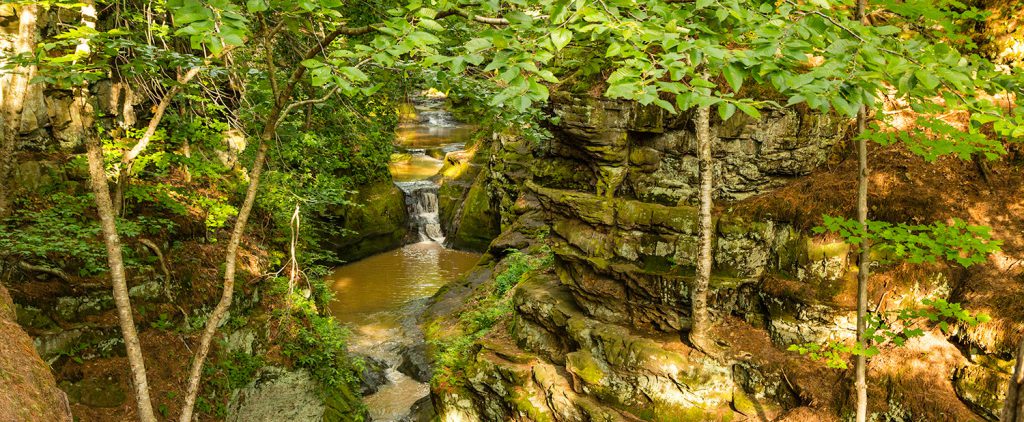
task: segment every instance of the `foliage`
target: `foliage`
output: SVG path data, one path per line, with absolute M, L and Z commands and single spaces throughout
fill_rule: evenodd
M 225 418 L 227 414 L 227 405 L 233 391 L 245 387 L 254 380 L 258 372 L 266 363 L 263 357 L 259 355 L 252 355 L 240 350 L 229 352 L 223 352 L 224 348 L 209 364 L 204 367 L 204 383 L 201 395 L 197 398 L 196 407 L 202 413 L 218 418 Z
M 59 192 L 51 195 L 41 204 L 20 208 L 9 218 L 0 225 L 0 251 L 27 261 L 46 266 L 53 262 L 59 263 L 58 267 L 77 268 L 79 275 L 85 276 L 98 274 L 106 270 L 106 252 L 99 240 L 100 228 L 90 211 L 92 200 L 91 195 L 75 195 Z M 130 259 L 126 265 L 132 265 Z
M 910 339 L 923 336 L 928 325 L 937 326 L 944 332 L 948 334 L 952 325 L 965 324 L 973 327 L 989 321 L 990 317 L 985 313 L 973 314 L 966 311 L 957 303 L 950 303 L 942 299 L 922 299 L 921 304 L 925 307 L 905 308 L 900 310 L 877 313 L 868 313 L 864 335 L 865 343 L 838 341 L 833 340 L 821 343 L 792 344 L 788 349 L 821 361 L 831 368 L 844 369 L 848 368 L 848 357 L 855 356 L 871 357 L 880 354 L 880 347 L 890 344 L 900 348 Z
M 347 356 L 347 344 L 350 333 L 332 317 L 321 315 L 316 304 L 299 293 L 294 293 L 288 297 L 289 306 L 274 313 L 281 319 L 282 329 L 285 337 L 281 339 L 282 348 L 281 353 L 297 367 L 307 369 L 312 376 L 326 388 L 337 388 L 357 384 L 359 379 L 354 362 Z M 273 278 L 270 282 L 278 286 L 275 290 L 286 294 L 287 288 L 282 291 L 281 286 L 287 286 L 287 280 Z M 321 280 L 312 283 L 324 284 Z M 325 288 L 314 289 L 323 292 Z
M 553 255 L 546 245 L 544 246 L 540 257 L 528 255 L 518 250 L 510 249 L 507 256 L 505 257 L 506 269 L 495 277 L 495 297 L 502 297 L 520 282 L 525 274 L 531 271 L 550 266 L 553 261 Z
M 426 337 L 434 350 L 435 366 L 435 374 L 431 382 L 435 387 L 460 385 L 463 374 L 473 354 L 475 342 L 487 334 L 501 321 L 513 312 L 510 292 L 528 273 L 549 268 L 553 262 L 553 255 L 548 246 L 544 246 L 528 254 L 511 248 L 503 261 L 504 269 L 494 277 L 494 290 L 490 292 L 480 292 L 470 305 L 459 314 L 456 336 L 449 333 L 441 334 L 442 328 L 437 323 L 428 327 Z
M 833 232 L 838 234 L 847 242 L 853 245 L 860 245 L 866 240 L 872 248 L 890 254 L 894 257 L 912 263 L 933 262 L 937 259 L 945 259 L 966 267 L 985 262 L 988 255 L 999 251 L 1002 241 L 992 239 L 991 231 L 989 227 L 968 225 L 963 220 L 953 219 L 952 224 L 934 223 L 930 225 L 911 225 L 903 223 L 894 224 L 882 221 L 868 221 L 866 233 L 857 221 L 840 217 L 823 215 L 824 226 L 813 228 L 815 233 Z

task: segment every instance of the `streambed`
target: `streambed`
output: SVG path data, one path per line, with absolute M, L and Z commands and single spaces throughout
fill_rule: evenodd
M 442 166 L 444 154 L 462 149 L 473 128 L 455 121 L 443 108 L 444 100 L 428 96 L 414 100 L 415 116 L 401 124 L 397 136 L 395 148 L 405 159 L 392 161 L 390 168 L 394 180 L 405 196 L 409 219 L 409 239 L 413 242 L 398 249 L 381 253 L 337 268 L 328 280 L 336 295 L 330 307 L 336 319 L 351 329 L 350 351 L 385 364 L 386 381 L 377 391 L 364 397 L 372 421 L 403 421 L 417 402 L 430 394 L 425 372 L 408 362 L 418 354 L 422 354 L 423 336 L 417 324 L 417 317 L 423 311 L 424 301 L 444 285 L 457 279 L 470 270 L 480 258 L 479 254 L 448 249 L 443 246 L 444 238 L 439 221 L 436 175 Z

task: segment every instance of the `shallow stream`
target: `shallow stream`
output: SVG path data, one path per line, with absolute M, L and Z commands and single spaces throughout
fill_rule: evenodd
M 479 259 L 479 254 L 448 249 L 443 246 L 444 237 L 438 219 L 437 184 L 431 180 L 442 167 L 443 154 L 461 149 L 473 128 L 456 122 L 443 108 L 443 101 L 428 97 L 414 102 L 416 114 L 412 120 L 404 122 L 397 133 L 396 150 L 408 159 L 392 162 L 391 169 L 394 180 L 405 195 L 410 217 L 411 238 L 419 241 L 394 250 L 378 254 L 337 268 L 328 280 L 335 293 L 331 308 L 334 316 L 353 331 L 349 351 L 385 363 L 387 382 L 374 393 L 364 397 L 372 421 L 402 421 L 416 402 L 429 395 L 429 384 L 415 379 L 399 370 L 409 353 L 423 343 L 423 335 L 416 323 L 416 318 L 423 308 L 423 300 L 469 271 Z

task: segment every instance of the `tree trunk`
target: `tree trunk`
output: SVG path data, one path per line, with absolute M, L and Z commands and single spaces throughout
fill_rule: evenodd
M 712 205 L 712 160 L 711 151 L 712 137 L 710 131 L 710 108 L 701 106 L 697 109 L 695 121 L 699 170 L 699 247 L 697 259 L 697 273 L 691 293 L 691 303 L 692 325 L 689 337 L 694 346 L 703 351 L 707 351 L 709 343 L 708 334 L 710 326 L 710 320 L 707 302 L 707 298 L 710 281 L 712 262 L 712 217 L 711 213 Z
M 90 183 L 94 195 L 104 241 L 106 247 L 115 304 L 129 362 L 129 367 L 135 392 L 139 421 L 148 422 L 156 422 L 151 402 L 145 365 L 140 343 L 134 322 L 128 291 L 121 244 L 116 228 L 116 219 L 108 188 L 101 142 L 94 128 L 94 111 L 89 101 L 89 90 L 87 84 L 74 89 L 75 110 L 79 111 L 85 133 Z M 93 1 L 85 1 L 81 8 L 83 25 L 95 29 L 97 14 Z M 82 39 L 76 50 L 85 57 L 89 57 L 90 47 L 87 40 Z
M 197 396 L 202 373 L 202 369 L 216 331 L 229 308 L 232 301 L 235 279 L 236 260 L 237 250 L 244 232 L 246 224 L 255 200 L 268 146 L 276 130 L 276 126 L 280 108 L 275 107 L 260 138 L 258 147 L 245 198 L 235 223 L 230 240 L 226 248 L 225 259 L 225 272 L 222 295 L 217 305 L 208 320 L 192 363 L 185 400 L 180 418 L 180 422 L 191 422 L 195 401 Z
M 28 88 L 35 71 L 34 67 L 18 67 L 13 70 L 8 77 L 0 79 L 0 91 L 2 99 L 2 116 L 0 116 L 0 134 L 2 138 L 0 142 L 0 217 L 8 215 L 12 209 L 10 205 L 12 186 L 10 180 L 13 172 L 16 143 L 19 136 L 25 99 L 28 94 Z M 18 32 L 12 54 L 30 53 L 35 47 L 35 40 L 37 13 L 38 6 L 34 4 L 25 4 L 20 6 Z
M 867 301 L 869 273 L 869 263 L 870 245 L 865 237 L 860 246 L 860 255 L 858 273 L 857 313 L 857 325 L 856 340 L 860 345 L 862 349 L 868 346 L 864 337 L 867 314 Z M 858 186 L 857 217 L 861 228 L 866 234 L 867 228 L 867 209 L 868 173 L 866 140 L 858 137 L 858 151 L 859 163 Z M 867 417 L 867 392 L 866 369 L 866 357 L 861 354 L 855 357 L 855 387 L 857 394 L 856 422 L 865 422 Z M 858 114 L 857 125 L 858 136 L 865 131 L 866 110 L 862 109 Z
M 1001 418 L 1001 422 L 1024 422 L 1024 340 L 1022 340 L 1017 354 L 1014 373 L 1009 385 L 1006 401 L 1003 408 Z
M 191 366 L 185 400 L 179 420 L 181 422 L 191 422 L 192 416 L 202 374 L 202 370 L 214 336 L 221 321 L 231 305 L 235 280 L 236 258 L 237 250 L 244 232 L 246 224 L 255 200 L 268 148 L 275 135 L 278 126 L 291 109 L 304 103 L 325 101 L 336 89 L 331 91 L 322 99 L 296 102 L 286 106 L 291 99 L 296 86 L 302 79 L 306 71 L 306 67 L 296 64 L 286 84 L 274 100 L 274 104 L 265 122 L 264 129 L 261 133 L 246 195 L 232 231 L 232 235 L 225 252 L 225 274 L 221 298 L 207 322 Z M 350 32 L 340 28 L 327 35 L 305 53 L 302 59 L 309 59 L 323 53 L 323 46 L 329 45 L 341 35 Z M 273 51 L 267 50 L 267 60 L 272 63 Z
M 867 140 L 860 136 L 865 130 L 867 115 L 867 108 L 862 106 L 857 115 L 857 135 L 859 168 L 858 179 L 858 189 L 857 212 L 858 222 L 863 233 L 867 234 L 867 216 L 868 208 L 867 199 L 868 187 Z M 866 327 L 868 292 L 870 245 L 865 234 L 860 246 L 860 255 L 858 273 L 857 313 L 856 340 L 863 350 L 868 346 L 864 335 Z M 866 356 L 860 354 L 855 357 L 855 388 L 857 396 L 855 422 L 866 422 L 868 406 L 866 368 Z M 857 18 L 866 24 L 866 0 L 857 0 Z
M 113 287 L 113 294 L 119 321 L 125 344 L 137 402 L 139 419 L 145 422 L 156 421 L 149 394 L 149 389 L 144 360 L 133 317 L 128 291 L 121 244 L 116 228 L 115 215 L 111 201 L 104 165 L 102 147 L 100 141 L 90 123 L 87 127 L 86 143 L 89 168 L 90 184 L 94 194 L 107 253 Z M 88 100 L 88 88 L 77 88 L 75 101 L 80 101 L 81 110 L 90 111 L 91 107 L 84 103 Z M 82 122 L 91 122 L 90 118 Z

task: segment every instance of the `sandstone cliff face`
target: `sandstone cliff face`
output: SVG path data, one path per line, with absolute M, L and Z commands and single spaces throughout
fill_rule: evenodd
M 554 96 L 553 112 L 562 119 L 550 144 L 539 146 L 502 134 L 478 149 L 473 180 L 488 187 L 487 217 L 501 221 L 502 233 L 489 246 L 500 274 L 506 249 L 549 249 L 555 258 L 553 266 L 529 274 L 515 290 L 511 317 L 477 342 L 460 384 L 435 389 L 435 401 L 444 420 L 467 420 L 725 420 L 745 417 L 762 420 L 783 416 L 798 420 L 829 420 L 850 412 L 848 376 L 786 350 L 791 344 L 852 338 L 855 323 L 851 291 L 856 285 L 855 264 L 848 245 L 809 233 L 804 224 L 780 213 L 751 212 L 741 201 L 799 181 L 827 163 L 844 136 L 845 121 L 829 116 L 791 111 L 768 113 L 757 122 L 742 115 L 717 123 L 714 264 L 710 304 L 721 323 L 715 335 L 726 355 L 715 360 L 694 350 L 681 340 L 689 326 L 689 286 L 694 274 L 696 247 L 696 164 L 693 135 L 686 116 L 671 118 L 656 109 L 603 100 Z M 1006 371 L 972 362 L 938 331 L 872 362 L 872 410 L 883 420 L 973 420 L 991 417 Z M 948 297 L 957 285 L 949 269 L 929 267 L 909 276 L 882 275 L 890 296 L 909 303 L 924 297 Z M 437 299 L 439 313 L 467 288 L 445 290 Z M 491 280 L 466 279 L 477 290 L 489 288 Z
M 66 395 L 57 386 L 50 368 L 37 354 L 31 339 L 15 321 L 14 305 L 4 287 L 0 284 L 0 374 L 4 374 L 0 378 L 0 420 L 5 421 L 42 420 L 60 422 L 72 420 L 69 404 Z

